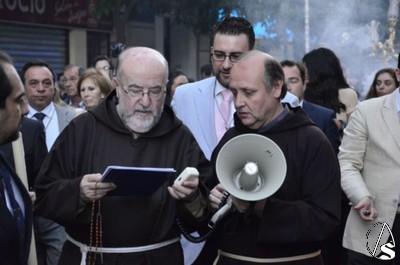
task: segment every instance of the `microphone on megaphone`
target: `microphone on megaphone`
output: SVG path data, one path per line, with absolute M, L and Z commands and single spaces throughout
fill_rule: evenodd
M 227 192 L 233 196 L 244 201 L 258 201 L 269 197 L 277 191 L 281 187 L 286 175 L 286 160 L 282 151 L 276 143 L 264 136 L 257 134 L 244 134 L 233 138 L 226 143 L 221 149 L 217 157 L 216 164 L 216 170 L 218 179 Z M 216 213 L 211 220 L 213 226 L 228 213 L 232 210 L 232 204 L 228 203 L 220 209 L 222 213 Z
M 221 149 L 217 157 L 216 164 L 216 171 L 219 181 L 228 192 L 235 197 L 247 201 L 256 201 L 264 199 L 275 193 L 280 187 L 285 179 L 287 166 L 285 157 L 282 151 L 276 143 L 264 136 L 257 134 L 243 134 L 229 140 Z
M 269 197 L 275 193 L 281 186 L 285 179 L 287 166 L 285 157 L 282 151 L 277 144 L 265 136 L 257 134 L 242 134 L 231 139 L 221 148 L 216 160 L 216 172 L 219 181 L 228 193 L 237 198 L 246 201 L 258 201 Z M 196 243 L 204 241 L 211 233 L 218 221 L 220 220 L 233 209 L 232 201 L 229 195 L 226 203 L 212 217 L 208 225 L 210 229 L 205 236 L 198 238 L 193 238 L 187 237 L 183 234 L 188 240 Z
M 254 191 L 259 185 L 260 181 L 260 177 L 257 164 L 253 162 L 246 162 L 246 163 L 242 170 L 239 172 L 238 181 L 240 189 L 243 189 L 249 191 Z M 217 212 L 213 216 L 209 223 L 209 227 L 213 228 L 220 219 L 221 219 L 233 209 L 231 196 L 229 196 Z
M 256 189 L 259 182 L 260 177 L 257 164 L 253 162 L 247 162 L 242 170 L 238 179 L 240 188 L 248 191 L 252 191 Z

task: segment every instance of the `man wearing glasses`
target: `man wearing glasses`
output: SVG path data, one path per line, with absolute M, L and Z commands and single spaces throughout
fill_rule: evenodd
M 64 86 L 67 97 L 66 99 L 66 103 L 70 106 L 76 108 L 80 108 L 84 109 L 84 106 L 80 96 L 79 95 L 77 85 L 78 82 L 81 74 L 83 73 L 84 69 L 78 66 L 70 64 L 70 65 L 65 66 L 64 70 L 63 77 L 61 80 L 63 86 Z
M 113 71 L 114 69 L 111 58 L 105 55 L 97 55 L 93 60 L 93 67 L 101 71 L 112 80 L 113 76 Z
M 177 89 L 172 100 L 171 105 L 175 113 L 191 131 L 199 144 L 207 159 L 210 159 L 213 150 L 226 130 L 233 126 L 233 119 L 234 107 L 232 98 L 232 94 L 228 88 L 230 77 L 230 71 L 232 67 L 242 54 L 254 48 L 255 42 L 255 36 L 253 28 L 250 22 L 243 18 L 233 17 L 226 17 L 213 27 L 213 31 L 211 53 L 211 60 L 214 76 L 196 82 L 183 85 Z M 192 244 L 183 239 L 183 243 L 185 252 L 185 264 L 191 264 L 204 244 Z
M 197 82 L 180 86 L 175 93 L 171 104 L 176 114 L 191 131 L 195 137 L 206 157 L 210 159 L 211 153 L 226 130 L 233 126 L 233 118 L 234 108 L 231 93 L 228 89 L 231 68 L 243 53 L 253 49 L 255 44 L 255 37 L 253 28 L 250 22 L 243 18 L 233 17 L 227 17 L 217 24 L 214 28 L 211 52 L 211 60 L 214 76 Z M 224 109 L 224 103 L 230 106 Z
M 28 106 L 29 112 L 26 117 L 42 122 L 45 130 L 45 138 L 47 150 L 50 150 L 56 139 L 72 119 L 76 117 L 77 113 L 75 108 L 59 106 L 53 102 L 55 92 L 55 76 L 53 68 L 46 61 L 29 61 L 22 67 L 21 75 L 29 105 Z M 36 244 L 38 256 L 38 264 L 57 264 L 65 238 L 65 232 L 63 227 L 53 221 L 34 214 L 34 222 L 36 234 Z
M 211 167 L 191 133 L 174 114 L 170 107 L 164 106 L 168 69 L 168 65 L 164 57 L 158 52 L 152 49 L 143 47 L 127 48 L 120 54 L 114 82 L 115 88 L 97 108 L 74 119 L 58 139 L 44 162 L 37 180 L 37 212 L 62 224 L 65 228 L 68 235 L 58 264 L 101 264 L 147 264 L 183 265 L 182 248 L 179 241 L 180 233 L 175 221 L 177 217 L 188 225 L 196 227 L 208 215 L 204 180 L 211 176 Z M 101 173 L 110 165 L 141 167 L 174 168 L 177 172 L 168 176 L 165 182 L 153 194 L 146 196 L 106 196 L 108 192 L 117 188 L 112 182 L 101 182 Z M 188 166 L 197 168 L 200 173 L 199 179 L 185 181 L 181 184 L 173 184 L 176 177 Z

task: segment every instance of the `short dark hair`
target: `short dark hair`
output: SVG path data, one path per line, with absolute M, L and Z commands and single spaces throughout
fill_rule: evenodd
M 92 64 L 93 67 L 95 67 L 97 62 L 100 61 L 105 60 L 109 63 L 111 71 L 112 70 L 114 69 L 113 66 L 111 58 L 105 55 L 98 55 L 94 57 Z
M 69 64 L 64 67 L 64 71 L 68 70 L 69 69 L 76 68 L 76 67 L 78 68 L 78 72 L 79 76 L 81 76 L 85 70 L 84 68 L 78 65 L 73 64 Z
M 182 71 L 179 69 L 171 69 L 169 72 L 168 81 L 166 85 L 166 91 L 167 95 L 171 96 L 171 87 L 176 77 L 182 75 L 186 76 L 186 74 Z
M 283 71 L 282 67 L 279 63 L 279 62 L 274 59 L 270 58 L 266 58 L 264 63 L 265 73 L 264 85 L 268 88 L 272 88 L 275 84 L 276 81 L 283 81 L 282 87 L 282 91 L 280 97 L 282 99 L 284 98 L 287 92 L 287 87 L 284 81 L 285 81 L 284 71 Z
M 232 17 L 228 16 L 224 18 L 213 27 L 213 32 L 211 40 L 213 44 L 215 36 L 217 33 L 227 35 L 234 35 L 236 36 L 241 34 L 245 34 L 247 37 L 249 46 L 249 50 L 253 49 L 255 45 L 255 35 L 253 27 L 249 21 L 244 18 L 238 17 Z
M 206 76 L 211 76 L 212 74 L 213 69 L 211 64 L 207 64 L 202 66 L 201 67 L 201 74 L 204 74 Z
M 297 67 L 300 73 L 300 76 L 304 84 L 305 80 L 305 68 L 303 64 L 294 61 L 288 60 L 284 60 L 280 62 L 280 63 L 282 67 Z
M 4 109 L 6 100 L 11 93 L 12 91 L 12 86 L 10 81 L 6 73 L 5 69 L 5 65 L 8 64 L 12 65 L 13 63 L 11 58 L 8 54 L 3 51 L 0 50 L 0 109 Z
M 40 60 L 34 60 L 36 61 L 31 61 L 26 63 L 23 67 L 21 71 L 21 78 L 23 83 L 25 84 L 25 74 L 26 72 L 29 68 L 38 66 L 40 67 L 44 67 L 48 68 L 52 75 L 53 79 L 53 83 L 55 84 L 56 79 L 56 75 L 51 65 L 44 61 Z

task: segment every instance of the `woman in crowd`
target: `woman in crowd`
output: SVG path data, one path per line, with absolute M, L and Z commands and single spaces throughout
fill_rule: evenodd
M 336 117 L 335 122 L 340 132 L 343 137 L 343 130 L 347 123 L 348 119 L 358 103 L 358 97 L 356 91 L 350 87 L 344 75 L 342 67 L 339 59 L 334 52 L 326 48 L 318 48 L 306 54 L 303 58 L 303 63 L 306 65 L 308 82 L 304 95 L 304 99 L 315 104 L 317 104 L 336 111 Z M 345 259 L 345 250 L 341 247 L 345 223 L 349 210 L 349 201 L 343 192 L 342 194 L 342 219 L 338 233 L 330 240 L 328 240 L 322 250 L 322 257 L 326 265 L 334 265 L 341 264 Z
M 308 78 L 308 84 L 303 97 L 310 102 L 332 109 L 337 113 L 335 121 L 341 131 L 347 123 L 349 117 L 355 108 L 359 101 L 356 91 L 349 86 L 344 75 L 342 67 L 339 59 L 334 52 L 326 48 L 318 48 L 306 54 L 303 58 L 303 62 L 307 68 Z
M 164 103 L 170 105 L 170 101 L 171 101 L 177 87 L 181 85 L 185 84 L 189 82 L 187 77 L 186 76 L 182 71 L 178 70 L 173 70 L 169 72 L 168 81 L 167 85 L 166 86 L 167 95 L 166 98 L 166 103 Z
M 375 74 L 373 81 L 367 94 L 365 98 L 366 99 L 368 99 L 378 97 L 392 93 L 398 86 L 399 88 L 399 82 L 397 79 L 395 71 L 393 68 L 384 68 L 380 70 Z
M 112 84 L 108 77 L 103 73 L 99 70 L 94 68 L 89 68 L 81 75 L 78 84 L 78 92 L 81 97 L 86 109 L 88 110 L 92 109 L 98 105 L 113 88 Z

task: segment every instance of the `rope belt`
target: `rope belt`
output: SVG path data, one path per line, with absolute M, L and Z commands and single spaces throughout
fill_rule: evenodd
M 276 263 L 296 261 L 307 259 L 308 259 L 319 256 L 321 252 L 320 250 L 317 251 L 312 253 L 301 255 L 288 257 L 274 258 L 257 258 L 238 255 L 229 253 L 219 250 L 218 251 L 218 255 L 215 261 L 214 260 L 214 265 L 216 265 L 220 256 L 224 256 L 235 260 L 245 261 L 255 263 Z
M 67 240 L 68 240 L 75 245 L 80 248 L 80 251 L 82 255 L 81 261 L 80 265 L 86 265 L 86 260 L 87 254 L 88 252 L 101 253 L 132 253 L 143 252 L 161 248 L 179 241 L 181 237 L 178 237 L 168 240 L 154 244 L 136 247 L 117 248 L 101 247 L 92 247 L 75 240 L 67 234 Z

